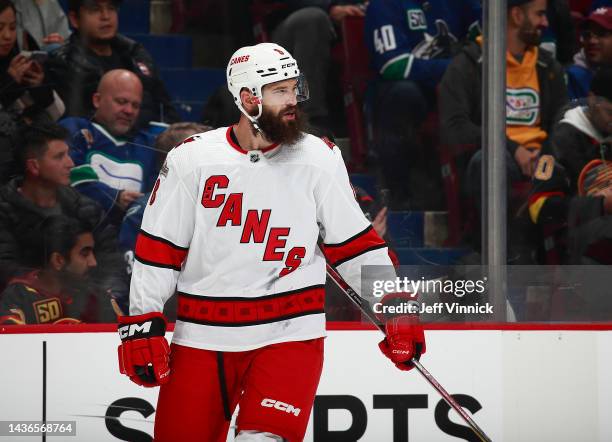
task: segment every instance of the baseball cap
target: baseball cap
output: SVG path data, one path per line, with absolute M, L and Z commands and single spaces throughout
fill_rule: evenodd
M 69 0 L 68 5 L 68 11 L 78 11 L 82 6 L 85 7 L 89 7 L 94 6 L 97 2 L 98 4 L 98 0 Z M 110 0 L 110 2 L 114 4 L 116 7 L 120 6 L 121 2 L 121 0 Z
M 584 25 L 594 23 L 608 30 L 612 30 L 612 7 L 601 7 L 594 10 L 587 18 L 584 23 Z

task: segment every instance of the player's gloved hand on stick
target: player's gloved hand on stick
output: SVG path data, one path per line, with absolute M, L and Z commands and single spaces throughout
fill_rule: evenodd
M 169 361 L 170 349 L 167 341 L 164 336 L 166 330 L 167 322 L 163 314 L 158 312 L 147 313 L 147 314 L 132 316 L 118 316 L 118 330 L 122 343 L 118 348 L 119 367 L 122 374 L 126 374 L 136 384 L 148 387 L 158 386 L 167 382 L 170 374 Z
M 399 293 L 385 296 L 382 301 L 383 307 L 387 307 L 386 311 L 378 316 L 384 323 L 386 338 L 379 343 L 379 347 L 383 354 L 388 358 L 401 370 L 406 371 L 411 369 L 415 366 L 410 362 L 413 357 L 419 360 L 420 356 L 426 352 L 426 346 L 423 328 L 419 321 L 418 313 L 410 313 L 403 311 L 407 305 L 411 305 L 415 312 L 418 312 L 419 306 L 414 295 L 407 293 Z M 401 311 L 394 314 L 393 309 Z

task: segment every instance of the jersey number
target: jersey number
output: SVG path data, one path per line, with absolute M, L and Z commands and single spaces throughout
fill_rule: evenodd
M 555 164 L 555 160 L 553 156 L 549 155 L 543 155 L 539 158 L 534 175 L 535 178 L 541 181 L 545 181 L 549 180 L 552 176 Z
M 386 25 L 374 31 L 374 44 L 376 52 L 381 54 L 387 51 L 389 51 L 397 48 L 396 40 L 394 34 L 393 25 Z

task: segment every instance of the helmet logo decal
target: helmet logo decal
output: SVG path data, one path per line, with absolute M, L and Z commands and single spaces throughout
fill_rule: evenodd
M 241 56 L 233 58 L 230 63 L 230 66 L 240 63 L 245 62 L 249 60 L 250 55 L 244 55 L 246 56 Z
M 272 49 L 280 54 L 280 55 L 284 55 L 284 52 L 279 49 L 275 48 Z

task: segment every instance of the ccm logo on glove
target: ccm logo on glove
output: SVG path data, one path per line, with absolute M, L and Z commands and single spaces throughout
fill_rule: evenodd
M 151 326 L 153 322 L 149 321 L 142 324 L 132 324 L 128 326 L 127 325 L 119 328 L 119 334 L 121 339 L 123 340 L 129 337 L 131 337 L 138 333 L 142 335 L 150 333 Z

